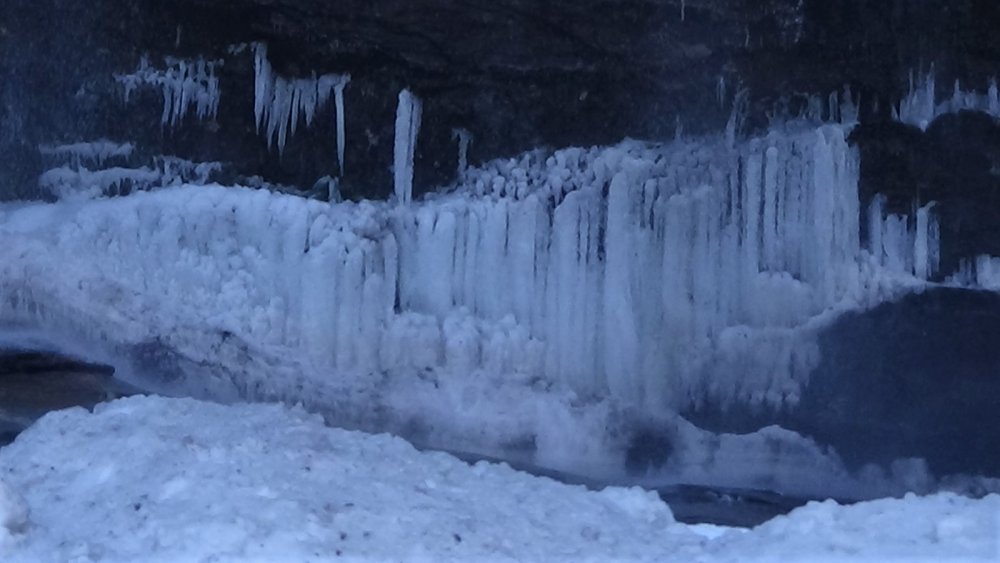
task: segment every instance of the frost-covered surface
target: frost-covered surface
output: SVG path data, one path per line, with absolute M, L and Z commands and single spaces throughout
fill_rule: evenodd
M 258 130 L 265 134 L 269 147 L 275 144 L 282 153 L 288 138 L 295 134 L 300 122 L 304 120 L 307 126 L 311 126 L 318 110 L 334 95 L 337 113 L 336 130 L 338 146 L 338 158 L 342 172 L 344 164 L 344 89 L 350 81 L 350 74 L 327 74 L 305 78 L 287 78 L 274 73 L 267 56 L 267 44 L 259 43 L 254 45 L 255 61 L 255 117 Z
M 222 165 L 217 162 L 194 162 L 174 156 L 159 156 L 154 158 L 151 165 L 133 167 L 117 166 L 91 169 L 84 163 L 89 160 L 100 167 L 109 155 L 120 158 L 127 158 L 131 153 L 131 144 L 116 148 L 112 145 L 99 142 L 94 144 L 82 143 L 68 146 L 73 152 L 60 147 L 50 152 L 50 156 L 62 156 L 68 159 L 69 163 L 45 171 L 39 178 L 38 185 L 41 190 L 61 200 L 80 199 L 91 199 L 99 197 L 125 195 L 134 191 L 143 191 L 168 186 L 178 186 L 183 184 L 200 185 L 206 184 L 212 174 L 221 171 Z
M 997 557 L 999 497 L 971 500 L 951 495 L 878 501 L 847 507 L 814 503 L 751 531 L 679 524 L 654 493 L 612 487 L 596 493 L 483 462 L 470 467 L 443 453 L 420 453 L 398 438 L 332 429 L 299 409 L 259 405 L 223 406 L 195 401 L 137 397 L 99 406 L 94 415 L 78 408 L 49 414 L 0 453 L 0 551 L 5 561 L 470 561 L 591 561 L 906 560 L 919 557 L 940 561 L 993 559 Z
M 103 167 L 108 160 L 117 159 L 129 159 L 136 148 L 132 143 L 118 143 L 105 139 L 100 139 L 95 141 L 74 143 L 58 145 L 43 145 L 39 147 L 39 152 L 44 156 L 63 162 L 69 162 L 74 168 L 85 164 Z
M 615 147 L 538 152 L 472 169 L 452 192 L 411 203 L 325 204 L 256 190 L 189 186 L 82 204 L 31 205 L 0 214 L 0 320 L 26 322 L 68 331 L 112 349 L 164 349 L 190 373 L 206 374 L 237 388 L 246 397 L 303 400 L 348 425 L 396 430 L 461 449 L 489 450 L 527 443 L 548 467 L 621 459 L 626 423 L 651 416 L 657 425 L 673 427 L 686 447 L 672 457 L 670 475 L 702 475 L 736 485 L 754 481 L 753 470 L 733 475 L 734 462 L 751 456 L 763 474 L 782 474 L 774 488 L 806 486 L 793 471 L 777 471 L 775 465 L 822 467 L 807 479 L 846 480 L 835 456 L 798 437 L 789 437 L 772 457 L 754 452 L 773 435 L 715 439 L 661 412 L 702 400 L 778 403 L 794 400 L 818 358 L 814 333 L 840 311 L 878 302 L 919 281 L 912 273 L 931 267 L 933 229 L 910 233 L 905 223 L 894 222 L 876 256 L 860 248 L 858 237 L 857 156 L 845 143 L 845 127 L 829 126 L 814 130 L 779 130 L 734 147 L 721 139 L 683 140 L 665 146 L 628 142 Z M 880 211 L 871 215 L 890 225 Z
M 130 73 L 117 74 L 115 78 L 124 88 L 125 103 L 128 103 L 136 90 L 143 87 L 148 87 L 160 90 L 163 98 L 163 108 L 161 122 L 163 126 L 176 127 L 193 108 L 198 120 L 213 119 L 217 116 L 221 95 L 219 80 L 216 74 L 216 68 L 222 65 L 222 61 L 209 61 L 200 57 L 194 60 L 186 60 L 169 57 L 165 59 L 165 68 L 161 69 L 153 67 L 148 57 L 143 55 L 137 69 Z
M 954 84 L 951 96 L 943 100 L 937 96 L 934 71 L 919 75 L 915 78 L 911 73 L 909 93 L 900 103 L 898 108 L 894 110 L 899 121 L 925 129 L 939 116 L 964 110 L 972 110 L 985 112 L 996 117 L 1000 117 L 1000 97 L 996 80 L 991 81 L 985 93 L 964 90 L 957 79 Z

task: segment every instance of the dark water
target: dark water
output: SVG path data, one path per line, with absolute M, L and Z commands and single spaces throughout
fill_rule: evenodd
M 0 350 L 0 447 L 12 442 L 18 434 L 48 412 L 77 406 L 90 409 L 102 402 L 144 392 L 115 378 L 115 370 L 110 366 L 93 363 L 52 352 L 9 348 Z M 671 485 L 654 489 L 671 508 L 677 521 L 688 523 L 706 523 L 729 526 L 752 527 L 803 505 L 811 499 L 788 497 L 769 491 L 749 490 L 687 485 Z M 601 482 L 567 473 L 547 469 L 532 464 L 460 452 L 448 452 L 461 460 L 473 464 L 480 461 L 503 462 L 520 471 L 569 484 L 582 485 L 594 490 L 625 483 Z
M 114 367 L 94 363 L 51 352 L 13 348 L 0 349 L 0 446 L 12 442 L 20 432 L 48 412 L 77 406 L 90 409 L 99 403 L 117 398 L 135 394 L 142 391 L 114 378 Z

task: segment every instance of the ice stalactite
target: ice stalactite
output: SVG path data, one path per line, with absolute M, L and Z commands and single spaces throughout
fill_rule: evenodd
M 342 151 L 341 147 L 343 110 L 343 91 L 351 77 L 345 74 L 326 74 L 319 76 L 314 74 L 308 78 L 286 78 L 275 73 L 267 57 L 267 46 L 261 42 L 254 45 L 255 61 L 255 92 L 254 111 L 258 132 L 263 132 L 267 139 L 269 148 L 277 145 L 279 153 L 283 153 L 288 138 L 294 135 L 301 121 L 310 127 L 317 113 L 326 103 L 332 94 L 337 95 L 338 151 Z
M 133 93 L 141 87 L 147 86 L 160 89 L 163 97 L 163 109 L 161 120 L 162 126 L 177 127 L 193 106 L 199 120 L 214 119 L 218 112 L 221 94 L 219 80 L 215 70 L 222 65 L 222 61 L 208 61 L 202 58 L 188 61 L 170 57 L 165 58 L 166 69 L 153 68 L 147 56 L 143 56 L 138 67 L 133 73 L 115 75 L 116 80 L 124 87 L 125 101 L 129 102 Z
M 453 139 L 457 140 L 458 144 L 457 170 L 456 174 L 458 179 L 462 180 L 468 168 L 468 151 L 473 140 L 472 133 L 463 128 L 453 129 Z
M 350 75 L 344 75 L 344 79 L 336 84 L 334 88 L 336 116 L 337 146 L 338 154 L 339 174 L 342 178 L 344 174 L 345 158 L 345 141 L 346 143 L 345 123 L 344 91 L 350 80 Z
M 966 110 L 981 111 L 1000 118 L 1000 95 L 996 79 L 992 79 L 985 93 L 963 90 L 959 81 L 955 81 L 951 96 L 939 102 L 936 93 L 936 79 L 933 70 L 926 74 L 915 76 L 911 73 L 909 91 L 907 95 L 894 110 L 895 117 L 903 122 L 925 130 L 934 119 L 945 114 Z
M 405 204 L 412 201 L 414 156 L 417 138 L 421 124 L 422 112 L 422 101 L 405 88 L 399 95 L 395 126 L 394 151 L 394 193 L 397 202 Z

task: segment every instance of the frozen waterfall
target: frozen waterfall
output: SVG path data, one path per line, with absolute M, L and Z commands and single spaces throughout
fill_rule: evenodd
M 427 373 L 545 383 L 588 397 L 612 397 L 652 408 L 709 399 L 775 403 L 794 399 L 817 358 L 805 327 L 832 311 L 884 299 L 886 280 L 925 275 L 933 268 L 937 231 L 927 215 L 912 225 L 876 210 L 869 212 L 879 238 L 871 253 L 859 243 L 858 156 L 845 141 L 846 126 L 829 125 L 814 129 L 784 129 L 732 146 L 723 138 L 677 141 L 661 146 L 628 141 L 616 147 L 535 152 L 469 169 L 452 191 L 400 206 L 390 203 L 328 204 L 260 191 L 204 187 L 167 189 L 87 204 L 51 228 L 58 234 L 38 252 L 23 252 L 0 261 L 0 299 L 10 316 L 35 301 L 116 311 L 112 318 L 88 315 L 99 334 L 116 334 L 110 323 L 127 321 L 129 339 L 170 338 L 194 326 L 236 336 L 256 347 L 300 352 L 320 378 Z M 413 140 L 412 107 L 402 138 Z M 59 276 L 47 266 L 58 253 Z M 212 362 L 216 353 L 206 346 L 203 360 Z M 33 234 L 24 244 L 41 244 Z

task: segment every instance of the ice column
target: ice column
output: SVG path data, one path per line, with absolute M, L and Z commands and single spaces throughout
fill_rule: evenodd
M 402 203 L 409 203 L 412 199 L 414 155 L 417 137 L 421 124 L 422 102 L 406 88 L 399 93 L 395 127 L 394 156 L 394 191 L 397 202 Z
M 336 111 L 337 143 L 339 171 L 340 176 L 343 177 L 344 172 L 345 134 L 344 90 L 350 79 L 350 75 L 344 75 L 343 80 L 337 83 L 334 90 Z

